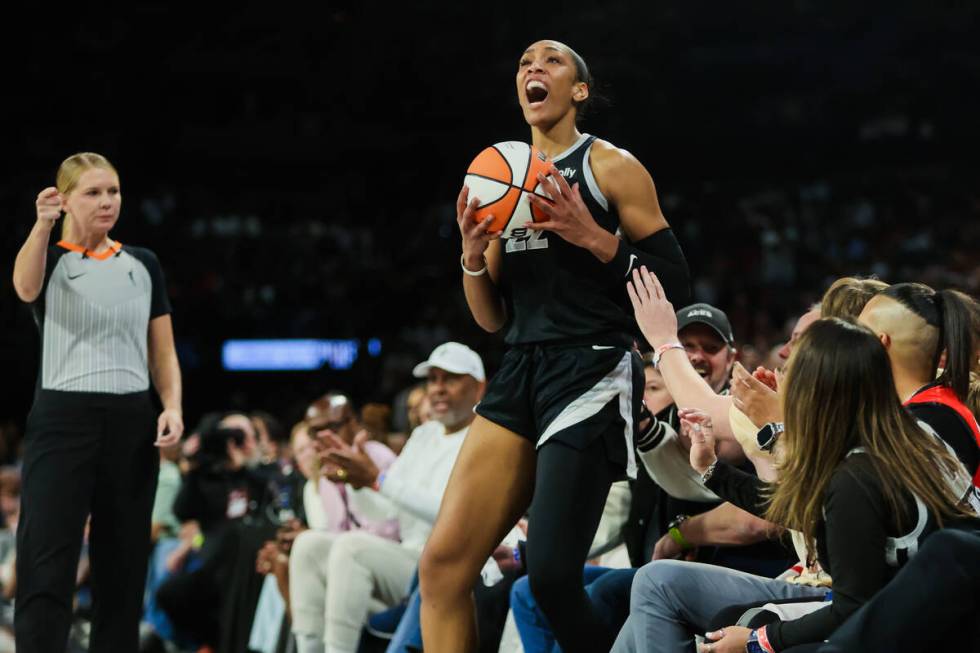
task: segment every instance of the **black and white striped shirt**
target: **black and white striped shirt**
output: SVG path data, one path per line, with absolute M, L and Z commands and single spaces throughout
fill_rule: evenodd
M 96 254 L 63 240 L 48 251 L 44 285 L 41 293 L 31 308 L 41 334 L 41 371 L 38 381 L 38 389 L 64 391 L 122 394 L 148 390 L 150 383 L 147 357 L 149 320 L 171 312 L 158 259 L 149 249 L 113 244 L 109 250 Z

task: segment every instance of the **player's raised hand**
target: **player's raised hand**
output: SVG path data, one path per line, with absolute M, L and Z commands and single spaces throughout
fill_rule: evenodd
M 52 228 L 55 222 L 61 217 L 63 201 L 61 195 L 55 187 L 47 187 L 39 193 L 36 201 L 37 217 L 38 222 L 48 228 Z

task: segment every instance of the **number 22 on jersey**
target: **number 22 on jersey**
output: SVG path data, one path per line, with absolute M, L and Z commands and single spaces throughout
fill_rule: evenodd
M 526 228 L 517 228 L 512 230 L 511 237 L 506 240 L 505 253 L 511 253 L 548 248 L 548 242 L 545 232 L 533 231 Z

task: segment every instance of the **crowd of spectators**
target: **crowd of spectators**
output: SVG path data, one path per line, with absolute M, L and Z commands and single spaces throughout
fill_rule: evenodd
M 712 645 L 723 652 L 768 628 L 768 651 L 829 639 L 845 651 L 883 636 L 888 615 L 910 610 L 907 597 L 887 599 L 890 583 L 912 583 L 955 551 L 975 550 L 980 433 L 975 420 L 978 398 L 978 305 L 966 295 L 946 292 L 928 308 L 919 300 L 938 296 L 926 286 L 849 277 L 839 279 L 781 332 L 771 355 L 752 364 L 731 317 L 711 303 L 637 310 L 646 373 L 645 408 L 636 443 L 641 466 L 637 478 L 613 485 L 582 579 L 618 652 Z M 339 390 L 314 395 L 291 426 L 261 409 L 207 412 L 176 447 L 162 449 L 141 641 L 143 652 L 211 651 L 408 653 L 422 649 L 416 566 L 486 379 L 480 354 L 457 342 L 445 342 L 412 369 L 421 382 L 403 388 L 397 404 L 362 404 Z M 890 384 L 877 398 L 914 417 L 906 436 L 940 445 L 926 444 L 913 490 L 884 472 L 852 449 L 831 478 L 819 527 L 775 522 L 757 493 L 777 492 L 805 467 L 787 460 L 807 446 L 791 438 L 783 449 L 783 422 L 803 429 L 800 404 L 814 410 L 821 390 L 836 392 L 840 423 L 874 424 L 878 416 L 849 412 L 841 393 L 861 400 L 862 386 L 843 386 L 846 368 L 835 383 L 815 383 L 819 355 L 833 356 L 841 338 L 866 338 L 883 352 L 879 371 Z M 483 652 L 552 652 L 558 646 L 523 574 L 521 558 L 527 525 L 522 519 L 494 551 L 474 589 Z M 0 650 L 9 647 L 19 479 L 16 452 L 0 471 Z M 855 499 L 869 482 L 898 488 L 921 506 L 919 524 L 908 537 L 909 518 L 867 507 Z M 71 646 L 84 651 L 87 639 L 87 564 L 82 550 Z M 944 534 L 942 516 L 923 522 L 924 503 L 945 482 L 961 505 L 945 507 L 946 526 L 957 525 L 959 534 Z M 977 577 L 961 566 L 930 577 L 924 591 L 964 592 Z M 939 313 L 921 317 L 915 310 L 941 312 L 944 333 L 931 324 Z M 845 442 L 881 446 L 851 432 Z M 932 357 L 937 349 L 944 354 L 938 380 Z M 860 358 L 861 346 L 850 346 L 841 359 Z M 834 632 L 851 617 L 864 625 Z M 956 614 L 974 614 L 968 599 Z M 869 500 L 891 500 L 875 488 Z M 674 338 L 686 355 L 672 354 Z M 831 455 L 811 447 L 806 456 Z M 980 642 L 969 628 L 961 636 Z M 789 363 L 789 378 L 776 372 Z M 833 504 L 834 493 L 850 497 Z

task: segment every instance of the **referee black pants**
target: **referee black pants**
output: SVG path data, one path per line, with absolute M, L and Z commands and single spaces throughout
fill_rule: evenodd
M 121 395 L 48 391 L 42 390 L 38 395 L 27 422 L 22 477 L 21 510 L 17 533 L 15 634 L 18 653 L 64 653 L 72 619 L 76 574 L 87 517 L 91 515 L 89 550 L 93 604 L 90 651 L 94 653 L 124 653 L 138 650 L 138 629 L 150 548 L 150 519 L 160 461 L 155 446 L 155 412 L 148 392 Z

